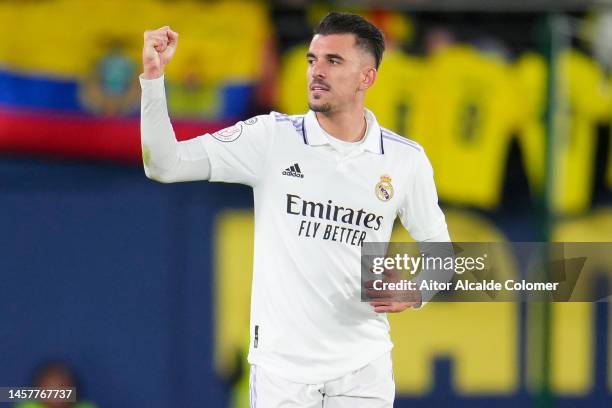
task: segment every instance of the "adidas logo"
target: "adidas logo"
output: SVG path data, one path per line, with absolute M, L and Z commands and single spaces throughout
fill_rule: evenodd
M 304 176 L 300 169 L 298 164 L 296 163 L 285 170 L 281 173 L 284 175 L 301 178 L 304 178 Z

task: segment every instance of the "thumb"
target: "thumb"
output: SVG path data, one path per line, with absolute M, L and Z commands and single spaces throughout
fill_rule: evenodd
M 178 42 L 178 33 L 168 29 L 167 33 L 168 43 L 166 48 L 162 54 L 162 63 L 167 64 L 172 58 L 176 51 Z
M 168 29 L 166 33 L 168 38 L 168 47 L 171 47 L 176 48 L 178 41 L 179 34 L 168 27 Z

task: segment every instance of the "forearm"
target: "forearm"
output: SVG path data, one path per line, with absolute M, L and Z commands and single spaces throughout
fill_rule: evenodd
M 141 105 L 141 138 L 143 161 L 145 173 L 149 178 L 162 182 L 172 182 L 198 180 L 207 180 L 210 176 L 210 164 L 204 146 L 198 138 L 182 142 L 177 141 L 168 113 L 164 84 L 164 77 L 146 81 L 141 75 L 140 81 L 142 90 Z
M 449 242 L 451 241 L 450 236 L 448 232 L 448 229 L 445 229 L 444 231 L 440 233 L 435 236 L 428 238 L 421 242 Z
M 454 252 L 449 233 L 447 229 L 435 235 L 418 243 L 419 247 L 419 251 L 423 254 L 425 258 L 439 258 L 443 259 L 454 256 Z M 426 280 L 430 281 L 434 281 L 438 283 L 445 283 L 451 281 L 454 271 L 442 268 L 438 269 L 434 268 L 424 268 L 415 281 L 420 286 L 421 282 Z M 421 299 L 421 304 L 415 307 L 420 308 L 429 302 L 438 291 L 430 290 L 428 291 L 420 291 Z

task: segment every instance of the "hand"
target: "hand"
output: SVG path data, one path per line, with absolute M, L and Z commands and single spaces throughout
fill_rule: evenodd
M 178 33 L 171 30 L 170 26 L 165 26 L 155 30 L 148 30 L 144 32 L 143 61 L 144 79 L 153 79 L 158 78 L 164 74 L 164 68 L 171 60 L 176 50 L 178 42 Z
M 404 302 L 396 301 L 385 302 L 383 301 L 370 301 L 370 305 L 374 307 L 374 311 L 378 313 L 398 313 L 412 307 L 416 307 L 420 306 L 421 302 L 419 301 Z
M 422 299 L 421 292 L 417 290 L 374 290 L 373 280 L 365 283 L 368 299 L 370 299 L 369 304 L 374 307 L 374 311 L 378 313 L 399 313 L 411 307 L 419 307 L 422 303 Z M 397 271 L 387 269 L 383 274 L 383 281 L 387 283 L 401 281 Z

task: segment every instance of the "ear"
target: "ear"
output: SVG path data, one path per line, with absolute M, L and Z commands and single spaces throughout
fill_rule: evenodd
M 377 70 L 373 67 L 368 67 L 370 68 L 366 68 L 362 75 L 362 81 L 361 81 L 359 89 L 362 90 L 366 90 L 373 85 L 377 77 Z

